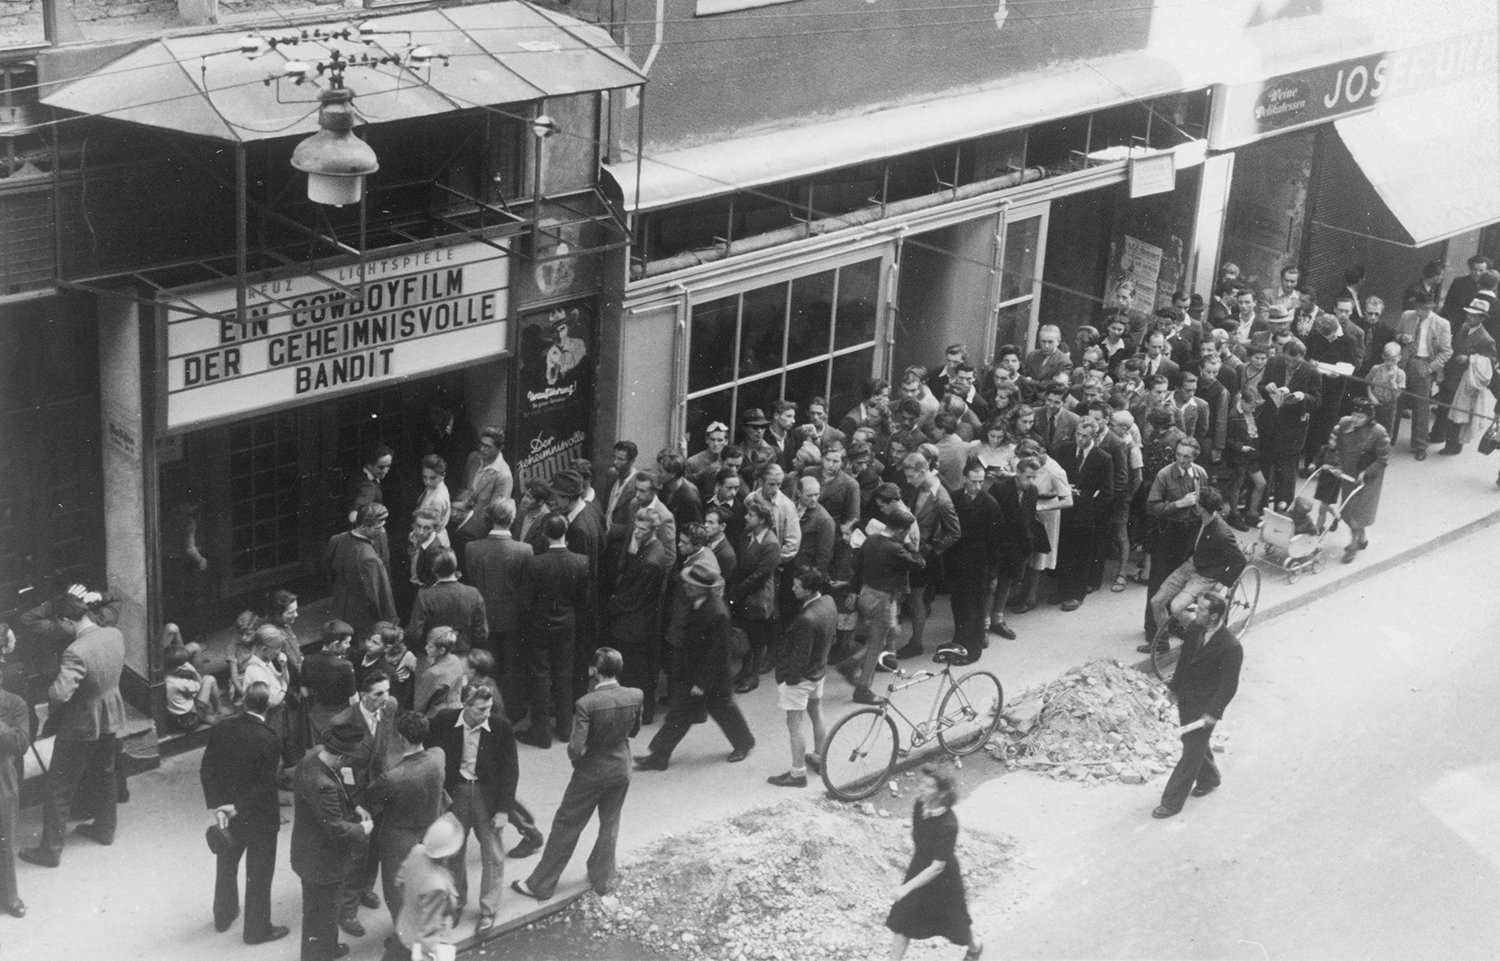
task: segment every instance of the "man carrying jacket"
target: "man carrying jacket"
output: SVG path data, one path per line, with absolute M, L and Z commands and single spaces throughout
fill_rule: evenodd
M 1183 726 L 1201 722 L 1200 727 L 1182 734 L 1183 752 L 1167 782 L 1160 803 L 1151 813 L 1156 819 L 1169 818 L 1180 812 L 1188 795 L 1203 797 L 1220 787 L 1221 777 L 1210 744 L 1212 731 L 1235 694 L 1243 661 L 1243 647 L 1225 624 L 1229 603 L 1223 595 L 1211 592 L 1201 595 L 1193 620 L 1187 627 L 1187 635 L 1170 688 L 1177 695 L 1179 720 Z

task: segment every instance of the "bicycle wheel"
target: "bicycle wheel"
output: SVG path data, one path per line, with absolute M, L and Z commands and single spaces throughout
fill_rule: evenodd
M 1252 565 L 1247 565 L 1239 576 L 1229 594 L 1230 605 L 1226 617 L 1226 622 L 1235 636 L 1242 641 L 1251 629 L 1261 590 L 1261 575 L 1259 570 Z
M 1181 649 L 1181 644 L 1179 640 L 1176 648 L 1171 647 L 1175 636 L 1170 631 L 1173 621 L 1169 616 L 1161 625 L 1152 640 L 1150 657 L 1153 671 L 1159 679 L 1165 682 L 1171 681 Z
M 985 744 L 998 726 L 1004 703 L 1002 684 L 994 674 L 984 671 L 974 671 L 958 679 L 945 695 L 941 703 L 937 737 L 943 748 L 951 755 L 960 756 L 971 754 Z
M 857 801 L 873 795 L 888 779 L 895 766 L 899 742 L 895 722 L 886 714 L 876 707 L 867 707 L 840 718 L 829 733 L 823 750 L 822 779 L 829 793 L 844 801 Z

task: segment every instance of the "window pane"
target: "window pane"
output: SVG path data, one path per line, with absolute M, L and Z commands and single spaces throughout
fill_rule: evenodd
M 1033 299 L 1028 299 L 1018 303 L 1003 307 L 997 313 L 996 345 L 1012 344 L 1024 347 L 1031 318 Z
M 730 297 L 693 305 L 688 384 L 689 392 L 695 392 L 732 381 L 736 317 L 738 297 Z
M 794 279 L 791 285 L 791 312 L 787 348 L 787 363 L 791 364 L 828 353 L 833 301 L 834 270 Z
M 833 360 L 832 368 L 832 390 L 829 396 L 829 419 L 835 424 L 860 403 L 864 381 L 874 375 L 874 347 L 843 355 Z
M 706 447 L 703 438 L 708 424 L 718 421 L 732 426 L 732 390 L 725 390 L 687 401 L 688 450 L 690 455 Z
M 881 277 L 881 258 L 870 260 L 842 267 L 839 272 L 835 343 L 836 350 L 874 340 L 875 336 Z
M 769 287 L 748 291 L 743 294 L 743 310 L 739 368 L 739 376 L 744 377 L 777 369 L 781 366 L 787 292 L 787 285 L 783 283 Z
M 797 424 L 807 423 L 806 409 L 809 402 L 814 396 L 824 396 L 827 385 L 828 363 L 822 362 L 787 371 L 783 397 L 798 404 Z
M 1037 248 L 1041 223 L 1041 217 L 1032 217 L 1007 224 L 1000 288 L 1000 300 L 1004 301 L 1031 294 L 1034 283 L 1038 253 Z
M 775 402 L 781 398 L 781 375 L 777 374 L 768 377 L 740 385 L 735 413 L 737 418 L 742 418 L 748 409 L 759 408 L 769 420 Z M 734 423 L 736 441 L 740 438 L 739 423 Z

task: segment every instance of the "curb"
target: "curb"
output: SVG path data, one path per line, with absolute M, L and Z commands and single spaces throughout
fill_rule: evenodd
M 1500 509 L 1370 565 L 1361 567 L 1294 598 L 1288 598 L 1256 613 L 1257 622 L 1273 619 L 1402 565 L 1500 523 Z M 479 935 L 475 935 L 457 944 L 459 952 L 467 951 L 496 939 L 505 934 L 561 911 L 583 897 L 588 891 L 587 885 L 580 883 L 577 890 L 566 894 L 555 894 L 554 898 Z M 911 770 L 935 756 L 947 754 L 935 740 L 899 758 L 892 772 L 893 776 Z M 1146 657 L 1133 666 L 1144 673 L 1152 672 L 1150 657 Z

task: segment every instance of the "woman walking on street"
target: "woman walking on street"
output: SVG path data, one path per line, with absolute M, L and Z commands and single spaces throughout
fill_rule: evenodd
M 951 808 L 957 800 L 956 784 L 950 776 L 929 765 L 922 769 L 920 794 L 913 811 L 913 834 L 914 852 L 904 880 L 894 891 L 895 901 L 888 914 L 885 925 L 895 933 L 890 953 L 890 961 L 901 961 L 911 941 L 943 936 L 953 943 L 966 946 L 965 961 L 977 961 L 983 953 L 983 943 L 973 935 L 960 868 L 954 853 L 959 824 Z
M 1352 402 L 1350 415 L 1341 419 L 1331 434 L 1326 461 L 1350 480 L 1341 481 L 1337 499 L 1348 498 L 1339 517 L 1349 527 L 1350 539 L 1342 558 L 1343 563 L 1352 563 L 1358 551 L 1368 546 L 1366 529 L 1374 523 L 1380 499 L 1383 476 L 1389 458 L 1391 443 L 1384 427 L 1374 421 L 1374 404 L 1366 398 L 1357 398 Z M 1364 485 L 1357 495 L 1349 496 L 1359 482 Z

